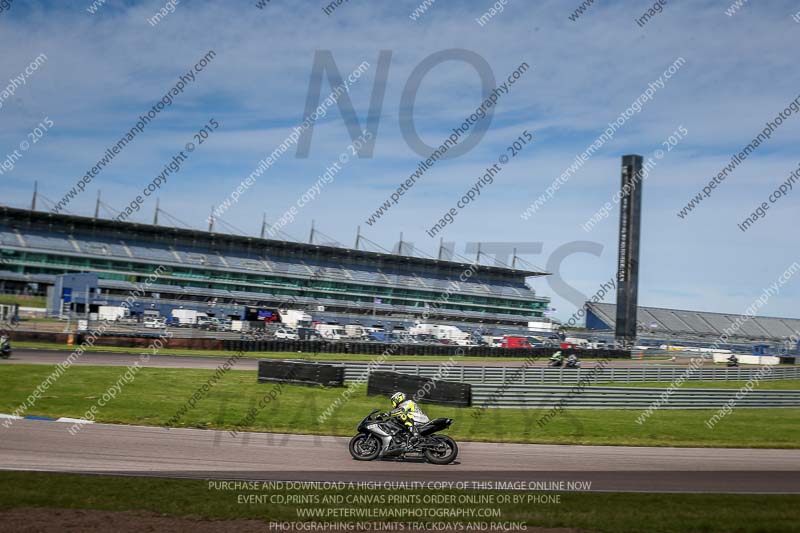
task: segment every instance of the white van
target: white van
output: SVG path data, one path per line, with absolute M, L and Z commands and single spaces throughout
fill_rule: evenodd
M 323 338 L 331 340 L 342 340 L 347 338 L 347 332 L 341 325 L 335 324 L 318 324 L 313 327 Z
M 584 338 L 572 337 L 568 337 L 564 339 L 564 342 L 572 344 L 577 347 L 584 348 L 589 348 L 590 344 L 588 340 Z

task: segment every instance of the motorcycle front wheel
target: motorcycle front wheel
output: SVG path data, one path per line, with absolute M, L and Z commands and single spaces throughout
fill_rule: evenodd
M 434 464 L 441 465 L 445 465 L 454 461 L 458 454 L 458 447 L 455 441 L 448 436 L 437 436 L 432 438 L 438 443 L 435 449 L 425 449 L 424 453 L 425 459 Z
M 380 441 L 372 435 L 367 435 L 362 433 L 355 436 L 350 440 L 349 449 L 351 455 L 355 460 L 366 461 L 370 461 L 376 459 L 380 453 L 381 445 Z

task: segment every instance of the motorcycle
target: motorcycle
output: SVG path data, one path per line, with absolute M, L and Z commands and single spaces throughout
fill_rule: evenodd
M 555 368 L 560 368 L 563 364 L 563 359 L 551 359 L 548 364 L 548 367 Z
M 458 454 L 458 447 L 455 441 L 449 436 L 435 434 L 447 428 L 452 424 L 453 420 L 449 418 L 437 418 L 418 426 L 419 438 L 415 440 L 394 417 L 388 417 L 387 413 L 376 414 L 380 410 L 374 410 L 362 420 L 357 429 L 358 433 L 350 440 L 349 451 L 354 460 L 371 461 L 381 456 L 381 451 L 385 445 L 386 449 L 382 457 L 398 457 L 403 458 L 408 454 L 418 454 L 424 457 L 428 462 L 439 465 L 448 464 L 455 460 Z
M 566 363 L 565 368 L 577 369 L 580 368 L 581 364 L 579 360 L 575 359 L 576 360 L 570 360 L 568 359 Z
M 10 342 L 6 336 L 2 336 L 0 339 L 0 358 L 8 359 L 11 355 L 12 351 Z
M 727 359 L 727 367 L 738 367 L 739 363 L 738 358 L 734 357 L 731 357 Z

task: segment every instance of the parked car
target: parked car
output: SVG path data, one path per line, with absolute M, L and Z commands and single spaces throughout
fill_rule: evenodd
M 315 330 L 311 328 L 307 327 L 300 327 L 297 329 L 297 333 L 300 339 L 303 340 L 316 341 L 323 340 L 323 337 Z
M 143 328 L 150 328 L 159 329 L 166 328 L 167 321 L 166 318 L 158 317 L 145 317 L 143 323 Z
M 201 329 L 208 330 L 218 330 L 220 323 L 219 319 L 212 317 L 197 317 L 197 327 Z
M 368 333 L 367 340 L 371 341 L 380 342 L 391 342 L 390 334 L 383 331 L 373 331 Z
M 275 331 L 275 338 L 285 340 L 298 340 L 300 339 L 299 335 L 295 332 L 287 328 L 280 328 Z
M 416 339 L 418 343 L 425 344 L 435 344 L 437 343 L 437 339 L 432 335 L 428 334 L 419 334 L 414 336 Z

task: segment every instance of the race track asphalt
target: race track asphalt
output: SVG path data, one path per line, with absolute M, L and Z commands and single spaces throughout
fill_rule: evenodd
M 590 483 L 592 491 L 771 493 L 800 493 L 800 450 L 537 445 L 481 443 L 460 443 L 460 453 L 455 463 L 445 466 L 436 466 L 417 459 L 362 462 L 352 460 L 347 449 L 348 439 L 339 437 L 256 433 L 240 433 L 236 435 L 223 431 L 100 424 L 85 425 L 74 435 L 68 433 L 71 423 L 23 419 L 11 421 L 8 428 L 0 420 L 0 469 L 196 478 L 299 481 L 389 481 L 544 482 L 567 481 Z
M 148 362 L 140 361 L 139 355 L 135 353 L 105 352 L 85 352 L 72 364 L 88 366 L 119 366 L 126 367 L 138 361 L 141 367 L 163 368 L 215 369 L 226 361 L 229 357 L 178 355 L 151 355 Z M 26 349 L 15 349 L 9 359 L 0 359 L 0 364 L 32 364 L 55 365 L 63 361 L 70 355 L 69 351 L 33 349 Z M 258 360 L 253 358 L 243 358 L 235 361 L 232 368 L 238 370 L 257 370 Z M 292 354 L 287 354 L 288 359 Z M 142 353 L 146 352 L 143 348 Z

